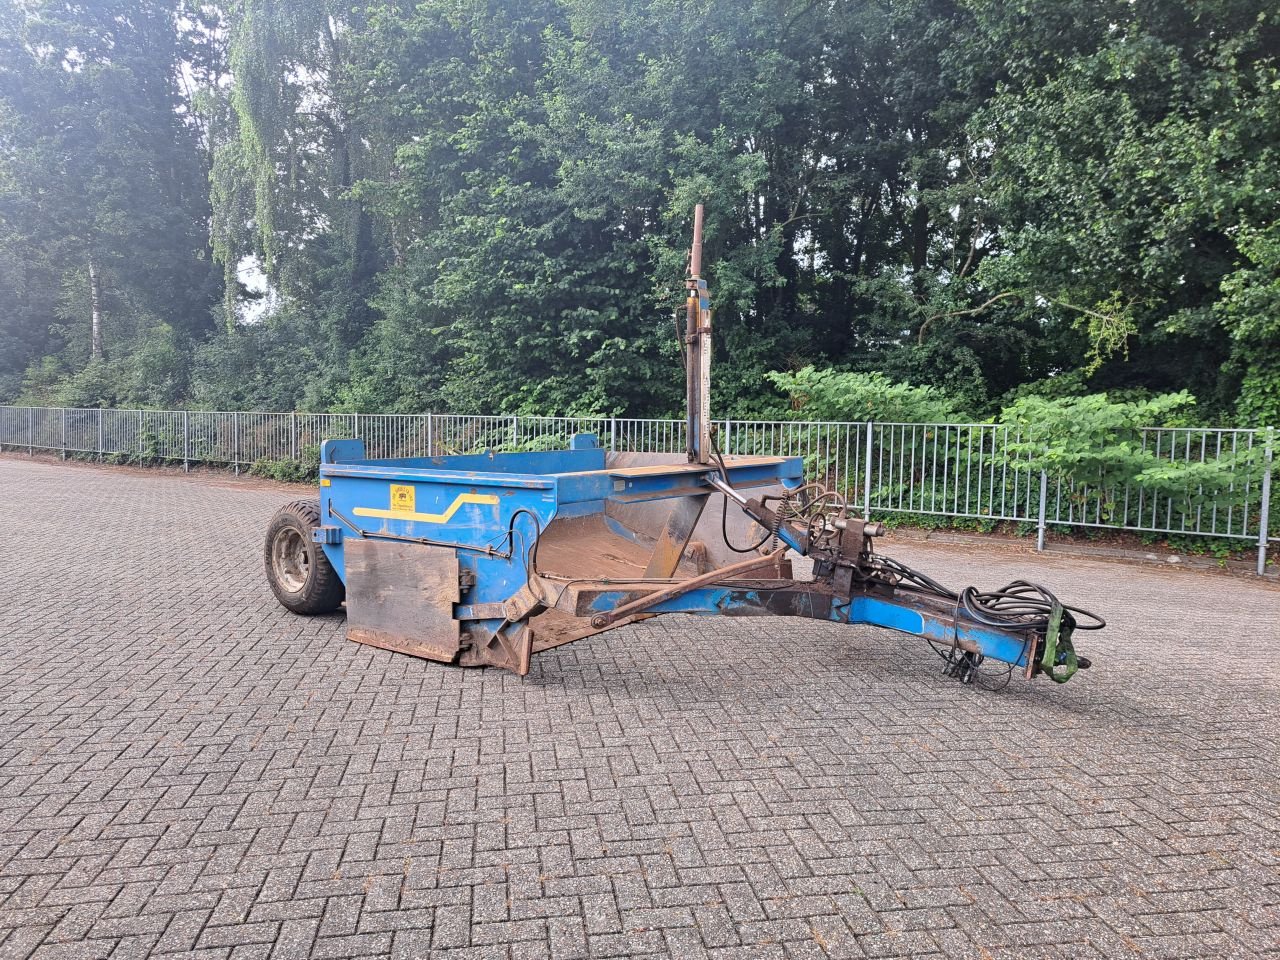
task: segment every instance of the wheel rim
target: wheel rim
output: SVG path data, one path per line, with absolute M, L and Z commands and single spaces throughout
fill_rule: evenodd
M 294 593 L 300 592 L 306 584 L 309 574 L 309 557 L 304 540 L 297 530 L 287 528 L 279 531 L 274 538 L 271 551 L 273 572 L 277 581 L 287 592 Z

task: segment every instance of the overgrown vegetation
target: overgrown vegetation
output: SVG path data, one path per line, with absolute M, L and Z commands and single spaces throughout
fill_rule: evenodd
M 956 400 L 943 391 L 933 387 L 920 387 L 894 382 L 879 373 L 854 373 L 815 369 L 808 366 L 794 373 L 769 372 L 767 379 L 787 397 L 791 413 L 809 420 L 842 421 L 873 421 L 889 423 L 943 423 L 963 418 Z
M 278 459 L 259 459 L 250 465 L 249 470 L 250 475 L 283 482 L 314 483 L 319 479 L 320 457 L 320 447 L 309 445 L 303 449 L 298 457 Z
M 718 414 L 775 414 L 799 403 L 813 416 L 831 413 L 988 417 L 1021 395 L 1145 398 L 1189 390 L 1198 417 L 1249 426 L 1280 421 L 1280 111 L 1275 110 L 1280 24 L 1264 0 L 1034 0 L 1016 5 L 970 0 L 816 4 L 801 0 L 96 0 L 93 4 L 0 0 L 0 402 L 276 409 L 662 415 L 679 409 L 682 379 L 673 328 L 694 200 L 708 203 L 706 263 L 715 305 Z
M 1244 535 L 1258 502 L 1265 463 L 1265 438 L 1195 426 L 1195 399 L 1185 391 L 1137 400 L 1114 400 L 1103 394 L 1061 397 L 1020 395 L 984 423 L 955 423 L 953 400 L 937 390 L 894 384 L 879 376 L 806 370 L 771 377 L 791 398 L 792 416 L 799 420 L 854 421 L 853 427 L 803 423 L 789 435 L 794 449 L 806 451 L 806 472 L 814 476 L 840 477 L 842 491 L 856 504 L 891 510 L 915 524 L 993 529 L 1002 522 L 1036 515 L 1043 475 L 1052 518 L 1076 523 L 1158 530 L 1216 530 Z

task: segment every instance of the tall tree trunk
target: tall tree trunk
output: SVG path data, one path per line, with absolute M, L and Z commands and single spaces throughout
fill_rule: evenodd
M 90 257 L 88 266 L 91 298 L 91 358 L 97 359 L 103 357 L 103 337 L 102 324 L 103 320 L 100 273 L 94 259 Z
M 913 209 L 911 221 L 911 259 L 913 272 L 919 274 L 925 269 L 928 251 L 930 212 L 926 203 L 919 201 Z

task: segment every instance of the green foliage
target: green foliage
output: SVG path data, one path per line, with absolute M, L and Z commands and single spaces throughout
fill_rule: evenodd
M 814 4 L 804 0 L 457 0 L 421 3 L 321 0 L 103 0 L 93 3 L 0 1 L 0 400 L 361 410 L 666 415 L 680 411 L 683 379 L 672 313 L 680 308 L 692 204 L 707 203 L 704 269 L 713 296 L 717 413 L 771 414 L 776 386 L 806 405 L 797 416 L 916 421 L 991 414 L 1022 393 L 1149 397 L 1189 389 L 1203 417 L 1265 425 L 1280 415 L 1280 251 L 1275 198 L 1280 188 L 1280 23 L 1263 0 L 1033 0 L 1017 5 L 929 0 L 892 4 Z
M 1008 452 L 1017 458 L 1017 469 L 1071 478 L 1081 483 L 1099 486 L 1135 479 L 1145 469 L 1156 465 L 1155 455 L 1144 448 L 1142 428 L 1173 425 L 1195 400 L 1186 391 L 1139 402 L 1111 402 L 1104 393 L 1056 400 L 1033 396 L 1021 398 L 1002 411 L 1000 422 L 1017 428 L 1019 439 L 1008 446 Z
M 0 303 L 0 384 L 7 384 L 6 397 L 69 399 L 91 405 L 110 403 L 178 403 L 186 394 L 186 373 L 193 342 L 210 330 L 210 265 L 206 225 L 210 203 L 198 127 L 188 121 L 181 77 L 200 79 L 207 61 L 204 14 L 176 0 L 111 0 L 72 6 L 42 0 L 21 4 L 6 0 L 0 3 Z
M 320 346 L 310 339 L 306 320 L 289 310 L 259 323 L 239 326 L 226 335 L 211 339 L 197 348 L 193 362 L 191 395 L 194 405 L 209 409 L 223 410 L 244 409 L 285 411 L 323 409 L 326 404 L 317 395 L 321 383 L 315 375 L 321 365 Z
M 19 396 L 20 401 L 39 405 L 83 408 L 140 407 L 171 409 L 181 405 L 185 398 L 188 364 L 187 343 L 171 328 L 163 324 L 152 328 L 136 342 L 131 355 L 91 358 L 81 369 L 59 356 L 45 357 L 27 369 Z
M 793 416 L 807 420 L 846 421 L 874 421 L 888 423 L 945 423 L 961 418 L 954 401 L 935 387 L 921 387 L 895 382 L 878 373 L 851 373 L 832 370 L 815 370 L 811 365 L 794 372 L 770 372 L 765 377 L 787 396 Z
M 1099 502 L 1105 519 L 1140 525 L 1147 521 L 1141 515 L 1123 516 L 1122 510 L 1139 510 L 1136 496 L 1124 497 L 1130 491 L 1162 496 L 1177 516 L 1191 521 L 1206 508 L 1239 506 L 1245 502 L 1250 482 L 1257 482 L 1261 460 L 1261 447 L 1221 450 L 1200 439 L 1195 428 L 1163 432 L 1157 439 L 1147 432 L 1154 427 L 1184 428 L 1193 399 L 1186 391 L 1133 402 L 1114 402 L 1101 394 L 1062 399 L 1025 396 L 1004 409 L 1001 422 L 1017 429 L 1017 436 L 995 455 L 1017 471 L 1033 474 L 1043 473 L 1067 483 L 1067 496 L 1079 504 Z
M 1234 345 L 1235 365 L 1242 377 L 1238 410 L 1244 422 L 1252 426 L 1280 424 L 1280 224 L 1272 224 L 1264 230 L 1242 229 L 1236 237 L 1236 246 L 1244 262 L 1222 281 L 1223 298 L 1215 304 L 1215 311 L 1231 335 Z
M 926 513 L 894 512 L 876 516 L 876 520 L 883 523 L 890 529 L 902 528 L 926 530 L 945 530 L 989 534 L 1003 528 L 1000 521 L 987 518 L 957 517 Z M 1018 536 L 1026 536 L 1034 533 L 1034 526 L 1028 531 L 1024 531 L 1018 526 L 1014 526 L 1011 532 Z
M 1263 453 L 1261 446 L 1212 455 L 1202 462 L 1193 459 L 1168 461 L 1155 457 L 1155 462 L 1143 469 L 1134 479 L 1138 488 L 1161 493 L 1171 500 L 1180 515 L 1188 517 L 1216 507 L 1226 508 L 1242 504 L 1247 500 L 1246 484 L 1260 482 Z
M 1026 7 L 977 7 L 980 30 L 990 50 L 1008 64 L 1008 77 L 967 124 L 976 140 L 991 145 L 991 196 L 1002 223 L 999 256 L 986 259 L 978 272 L 987 293 L 1018 293 L 997 309 L 1035 309 L 1047 322 L 1074 326 L 1094 388 L 1143 387 L 1157 392 L 1189 388 L 1219 416 L 1234 407 L 1247 419 L 1269 411 L 1255 392 L 1267 382 L 1264 342 L 1275 351 L 1275 333 L 1254 340 L 1247 321 L 1269 315 L 1259 301 L 1273 276 L 1252 240 L 1275 220 L 1274 192 L 1280 183 L 1280 116 L 1274 109 L 1280 24 L 1263 4 L 1045 1 Z M 1243 377 L 1249 377 L 1248 391 L 1237 391 Z
M 313 484 L 319 480 L 320 450 L 319 446 L 307 445 L 298 458 L 272 459 L 258 459 L 249 466 L 249 473 L 254 476 L 286 483 L 304 483 Z

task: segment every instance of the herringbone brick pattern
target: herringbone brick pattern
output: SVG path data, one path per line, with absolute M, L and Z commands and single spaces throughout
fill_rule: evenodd
M 957 686 L 920 642 L 877 631 L 799 621 L 660 618 L 542 656 L 524 681 L 502 672 L 455 670 L 345 642 L 341 617 L 298 619 L 275 605 L 260 572 L 260 539 L 274 507 L 297 494 L 245 484 L 1 460 L 0 465 L 0 730 L 0 957 L 623 957 L 1280 957 L 1280 667 L 1280 593 L 1262 584 L 1211 575 L 916 546 L 888 550 L 945 581 L 992 585 L 1029 575 L 1111 618 L 1111 630 L 1082 638 L 1097 666 L 1065 687 L 1016 680 L 1001 694 Z

